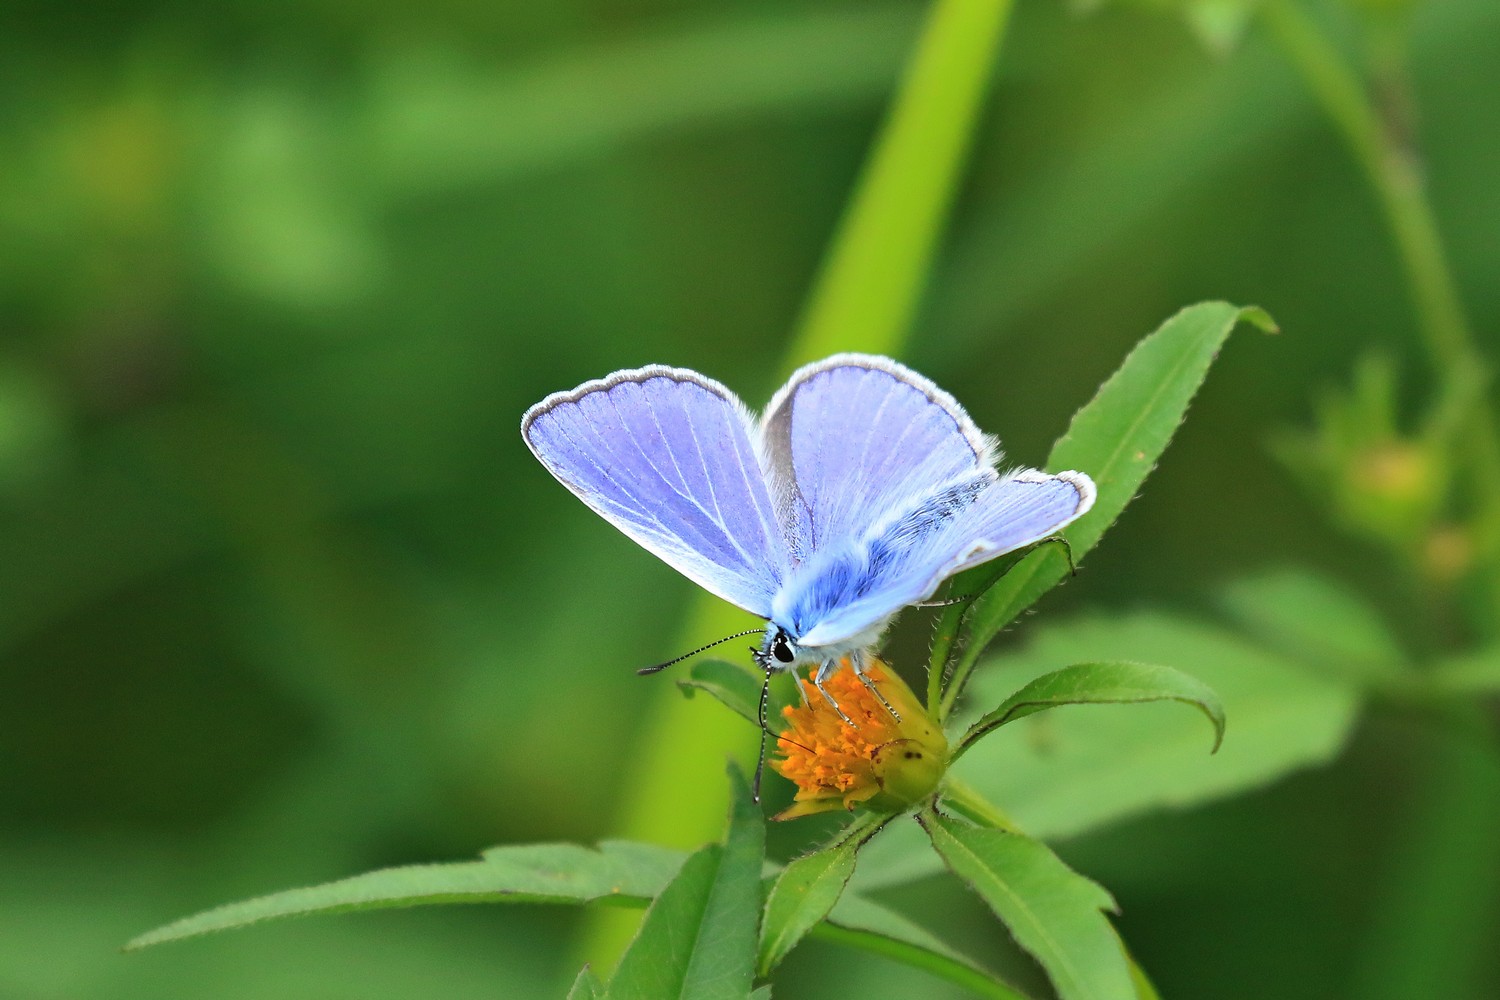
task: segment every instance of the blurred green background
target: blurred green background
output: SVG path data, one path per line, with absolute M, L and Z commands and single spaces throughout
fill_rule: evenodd
M 660 361 L 710 372 L 759 406 L 782 377 L 777 360 L 925 10 L 916 2 L 555 0 L 546 4 L 13 3 L 0 16 L 0 749 L 0 999 L 560 996 L 575 970 L 576 911 L 469 907 L 305 920 L 124 956 L 116 949 L 134 933 L 219 902 L 395 863 L 465 858 L 494 843 L 609 836 L 642 706 L 664 678 L 636 679 L 633 668 L 671 655 L 691 586 L 588 512 L 534 462 L 516 432 L 530 402 L 616 368 Z M 1231 58 L 1213 58 L 1175 19 L 1113 8 L 1083 19 L 1038 0 L 1017 8 L 968 176 L 906 360 L 956 394 L 1017 462 L 1033 464 L 1134 342 L 1185 303 L 1213 297 L 1265 306 L 1286 332 L 1232 339 L 1161 469 L 1077 579 L 1042 604 L 1044 616 L 1154 605 L 1212 613 L 1214 588 L 1247 572 L 1300 563 L 1344 577 L 1396 614 L 1406 598 L 1377 553 L 1333 533 L 1267 451 L 1274 433 L 1309 421 L 1312 399 L 1373 347 L 1422 372 L 1397 261 L 1367 186 L 1282 56 L 1255 31 Z M 1377 871 L 1417 792 L 1404 757 L 1419 724 L 1375 714 L 1337 764 L 1229 803 L 1143 818 L 1059 846 L 1120 898 L 1123 932 L 1166 996 L 1306 998 L 1348 996 L 1381 901 Z M 1500 7 L 1488 0 L 1423 4 L 1413 18 L 1414 87 L 1433 203 L 1474 325 L 1490 347 L 1500 323 Z M 956 989 L 865 955 L 808 943 L 792 958 L 776 995 L 953 996 Z M 937 882 L 892 897 L 979 955 L 999 931 L 978 904 Z M 1500 992 L 1494 955 L 1476 954 L 1481 997 Z

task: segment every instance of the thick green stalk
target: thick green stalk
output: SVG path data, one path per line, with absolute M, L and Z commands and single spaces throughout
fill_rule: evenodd
M 787 369 L 845 349 L 900 354 L 974 134 L 1012 0 L 935 0 L 886 119 L 831 244 L 783 367 Z M 698 700 L 689 703 L 664 684 L 644 725 L 616 828 L 619 836 L 682 847 L 694 847 L 716 836 L 724 813 L 722 769 L 725 756 L 744 752 L 756 738 L 739 720 Z M 687 618 L 679 645 L 685 648 L 753 625 L 753 619 L 701 594 Z M 599 966 L 617 957 L 633 930 L 635 919 L 597 910 L 585 932 L 584 957 Z
M 1012 0 L 939 0 L 934 5 L 875 148 L 867 163 L 811 292 L 787 359 L 789 368 L 844 350 L 898 353 L 907 336 L 972 141 Z
M 1468 409 L 1462 436 L 1478 512 L 1478 557 L 1490 567 L 1494 578 L 1500 558 L 1500 438 L 1488 403 L 1474 391 L 1475 376 L 1487 374 L 1490 366 L 1476 346 L 1444 251 L 1418 159 L 1381 117 L 1364 81 L 1295 0 L 1268 0 L 1261 7 L 1267 25 L 1347 145 L 1372 187 L 1392 236 L 1412 301 L 1422 342 L 1441 389 L 1436 410 L 1458 406 Z M 1500 597 L 1500 581 L 1490 579 L 1490 602 Z
M 1377 879 L 1378 892 L 1351 995 L 1364 1000 L 1400 1000 L 1414 997 L 1477 996 L 1489 958 L 1491 929 L 1500 910 L 1500 854 L 1494 846 L 1500 830 L 1500 764 L 1491 722 L 1477 705 L 1451 705 L 1439 711 L 1440 727 L 1433 732 L 1416 763 L 1410 801 L 1396 825 L 1394 847 Z
M 971 786 L 950 774 L 944 778 L 941 796 L 943 804 L 956 813 L 980 825 L 1010 832 L 1020 831 L 1005 813 L 986 799 Z

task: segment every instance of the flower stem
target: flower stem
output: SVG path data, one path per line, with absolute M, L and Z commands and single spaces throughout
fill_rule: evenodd
M 944 803 L 955 812 L 980 825 L 1009 832 L 1021 832 L 1005 813 L 986 799 L 968 784 L 950 774 L 945 779 L 941 795 Z
M 1459 433 L 1467 455 L 1477 513 L 1475 538 L 1478 554 L 1491 575 L 1487 604 L 1492 608 L 1500 598 L 1497 557 L 1500 553 L 1500 436 L 1487 401 L 1473 390 L 1477 373 L 1488 374 L 1489 366 L 1475 344 L 1439 234 L 1417 154 L 1401 137 L 1401 128 L 1383 118 L 1362 79 L 1296 0 L 1267 0 L 1260 8 L 1270 30 L 1360 165 L 1376 196 L 1395 245 L 1416 316 L 1421 339 L 1439 386 L 1435 412 L 1458 407 L 1467 412 Z

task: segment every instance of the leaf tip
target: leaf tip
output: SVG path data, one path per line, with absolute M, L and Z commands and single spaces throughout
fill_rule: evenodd
M 1282 332 L 1280 326 L 1266 310 L 1258 306 L 1241 307 L 1238 318 L 1253 325 L 1265 333 L 1274 335 Z

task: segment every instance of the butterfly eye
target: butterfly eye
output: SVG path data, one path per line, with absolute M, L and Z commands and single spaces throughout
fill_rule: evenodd
M 791 663 L 795 657 L 787 641 L 786 637 L 783 633 L 776 636 L 773 641 L 772 649 L 772 653 L 777 660 L 783 663 Z

